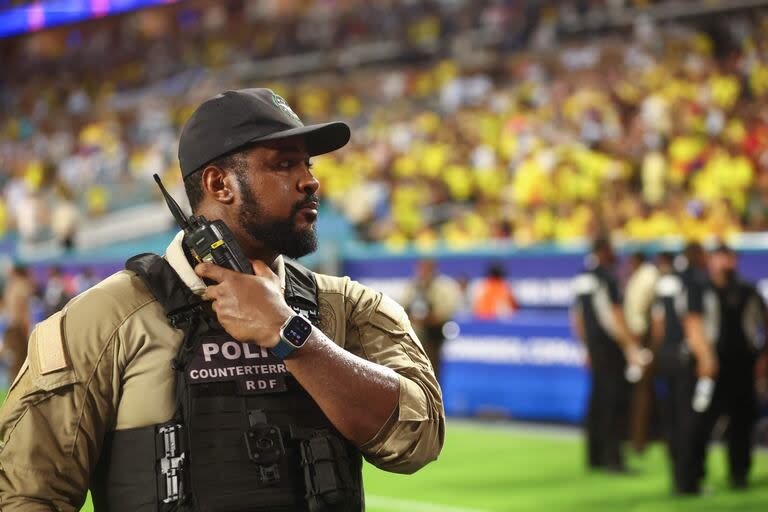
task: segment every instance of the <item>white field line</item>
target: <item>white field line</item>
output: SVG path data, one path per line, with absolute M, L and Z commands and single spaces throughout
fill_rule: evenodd
M 470 508 L 456 507 L 427 502 L 393 498 L 382 496 L 376 496 L 366 495 L 365 500 L 367 506 L 379 508 L 395 512 L 488 512 L 487 510 Z

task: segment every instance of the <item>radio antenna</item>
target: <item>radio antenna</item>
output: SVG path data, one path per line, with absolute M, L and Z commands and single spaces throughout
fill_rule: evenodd
M 177 223 L 182 230 L 187 231 L 189 227 L 189 223 L 185 215 L 178 204 L 166 190 L 158 174 L 154 174 L 153 176 L 160 189 L 171 212 Z

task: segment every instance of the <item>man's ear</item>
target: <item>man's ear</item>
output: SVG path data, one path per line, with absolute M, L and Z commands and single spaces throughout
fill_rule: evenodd
M 202 172 L 202 187 L 205 195 L 218 202 L 224 204 L 231 204 L 234 202 L 237 190 L 237 185 L 234 173 L 225 170 L 215 165 L 208 165 Z

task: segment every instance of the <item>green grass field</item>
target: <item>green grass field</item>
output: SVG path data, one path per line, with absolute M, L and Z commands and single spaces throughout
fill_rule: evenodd
M 768 455 L 764 452 L 757 455 L 752 474 L 750 490 L 737 492 L 728 489 L 725 455 L 718 446 L 710 452 L 708 486 L 711 492 L 702 497 L 678 498 L 670 494 L 665 453 L 661 445 L 653 446 L 644 456 L 630 456 L 630 466 L 636 472 L 628 477 L 585 472 L 583 464 L 583 447 L 579 437 L 519 428 L 452 421 L 449 425 L 445 447 L 440 459 L 415 475 L 404 476 L 385 473 L 369 466 L 365 472 L 367 512 L 537 512 L 542 511 L 553 512 L 664 512 L 753 511 L 764 510 L 768 501 Z M 92 511 L 88 504 L 82 511 Z

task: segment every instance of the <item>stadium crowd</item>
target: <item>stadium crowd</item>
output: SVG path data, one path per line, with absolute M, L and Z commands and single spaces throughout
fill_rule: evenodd
M 714 26 L 660 25 L 639 17 L 631 38 L 613 33 L 586 41 L 561 37 L 569 13 L 623 2 L 543 3 L 499 2 L 305 2 L 191 2 L 0 42 L 0 54 L 10 71 L 0 81 L 0 235 L 15 228 L 26 241 L 53 236 L 71 246 L 79 221 L 156 197 L 151 174 L 160 171 L 168 182 L 178 182 L 175 140 L 191 106 L 223 89 L 252 85 L 243 65 L 251 71 L 266 59 L 352 48 L 389 41 L 405 41 L 408 49 L 395 61 L 373 66 L 341 66 L 303 78 L 275 77 L 268 84 L 286 98 L 307 122 L 336 116 L 355 124 L 354 143 L 337 155 L 318 158 L 315 166 L 325 199 L 357 226 L 360 238 L 399 247 L 412 243 L 428 248 L 443 240 L 450 247 L 466 247 L 488 239 L 511 240 L 520 245 L 579 240 L 609 231 L 615 240 L 645 241 L 671 236 L 700 239 L 768 228 L 768 109 L 762 104 L 768 89 L 768 17 L 762 12 L 722 17 Z M 474 31 L 505 36 L 482 45 L 462 37 Z

